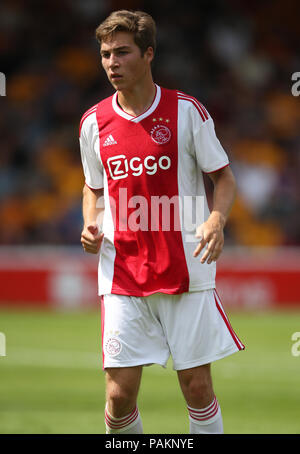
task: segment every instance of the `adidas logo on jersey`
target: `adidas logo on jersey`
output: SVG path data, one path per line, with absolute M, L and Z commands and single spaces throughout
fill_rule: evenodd
M 114 137 L 110 134 L 106 139 L 103 144 L 103 147 L 111 145 L 117 144 L 117 141 L 113 138 Z

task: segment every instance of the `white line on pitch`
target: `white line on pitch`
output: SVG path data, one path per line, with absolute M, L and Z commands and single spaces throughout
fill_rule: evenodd
M 7 352 L 7 356 L 5 358 L 1 358 L 0 365 L 18 365 L 42 367 L 64 368 L 85 369 L 102 369 L 101 358 L 101 352 L 97 353 L 60 350 L 27 349 L 23 348 L 16 348 L 10 347 Z

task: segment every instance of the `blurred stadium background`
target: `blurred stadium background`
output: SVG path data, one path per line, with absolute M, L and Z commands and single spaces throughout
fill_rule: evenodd
M 229 155 L 238 184 L 239 193 L 226 229 L 226 246 L 218 268 L 217 283 L 224 305 L 238 334 L 246 345 L 246 351 L 214 364 L 215 387 L 223 409 L 225 433 L 300 433 L 299 395 L 300 363 L 297 348 L 292 355 L 293 333 L 300 332 L 300 120 L 299 97 L 292 96 L 292 74 L 300 71 L 299 26 L 300 8 L 297 0 L 227 1 L 208 0 L 195 2 L 120 0 L 2 0 L 0 6 L 0 71 L 6 75 L 6 96 L 0 96 L 0 334 L 0 355 L 6 352 L 6 356 L 0 356 L 0 433 L 103 433 L 104 381 L 101 366 L 99 302 L 97 298 L 97 258 L 85 255 L 80 248 L 82 175 L 78 139 L 78 126 L 82 114 L 99 100 L 113 93 L 101 69 L 94 29 L 111 11 L 122 8 L 144 10 L 153 15 L 158 27 L 158 47 L 154 65 L 155 81 L 165 87 L 178 88 L 200 99 L 213 116 L 218 137 Z M 139 404 L 147 433 L 187 433 L 187 414 L 171 366 L 165 371 L 155 366 L 145 369 Z

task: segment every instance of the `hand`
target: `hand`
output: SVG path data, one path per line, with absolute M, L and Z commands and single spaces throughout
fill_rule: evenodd
M 84 228 L 81 235 L 81 242 L 85 252 L 96 254 L 99 252 L 104 235 L 100 230 L 97 224 L 95 223 L 89 225 L 85 227 Z
M 197 229 L 195 237 L 201 239 L 193 254 L 196 258 L 207 244 L 207 248 L 203 255 L 201 259 L 201 263 L 207 262 L 209 265 L 212 261 L 216 261 L 220 255 L 222 251 L 224 243 L 224 237 L 223 230 L 225 223 L 225 218 L 218 212 L 212 212 L 207 221 L 200 225 Z

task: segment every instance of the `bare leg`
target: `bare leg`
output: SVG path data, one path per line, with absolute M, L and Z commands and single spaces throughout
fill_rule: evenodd
M 106 368 L 106 389 L 107 409 L 113 417 L 120 418 L 127 415 L 135 409 L 142 373 L 142 366 L 135 366 L 137 367 L 115 368 Z
M 205 407 L 211 403 L 214 397 L 214 393 L 210 368 L 210 363 L 205 365 L 199 366 L 194 368 L 182 370 L 177 372 L 180 385 L 184 396 L 188 405 L 195 408 L 200 408 Z
M 223 424 L 221 412 L 219 404 L 214 394 L 210 368 L 210 364 L 205 365 L 194 368 L 178 371 L 178 376 L 180 385 L 188 406 L 190 429 L 190 433 L 195 434 L 219 434 L 223 433 Z

